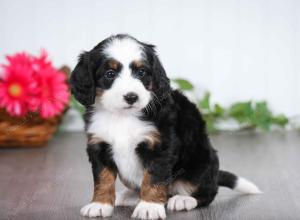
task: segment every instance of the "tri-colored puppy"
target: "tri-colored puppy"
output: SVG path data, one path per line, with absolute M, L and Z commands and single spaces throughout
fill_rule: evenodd
M 181 92 L 171 89 L 169 80 L 153 46 L 139 41 L 131 36 L 118 34 L 105 39 L 90 51 L 81 54 L 79 61 L 70 78 L 72 92 L 79 102 L 86 107 L 85 119 L 88 142 L 87 152 L 92 166 L 94 181 L 94 195 L 91 203 L 81 209 L 81 215 L 92 217 L 100 216 L 105 217 L 112 215 L 114 206 L 127 205 L 136 205 L 132 217 L 144 219 L 166 219 L 165 203 L 168 209 L 176 211 L 187 210 L 209 205 L 215 197 L 219 186 L 223 186 L 238 190 L 245 193 L 260 193 L 259 189 L 252 183 L 231 173 L 219 170 L 219 162 L 216 152 L 211 145 L 205 129 L 205 124 L 197 107 L 186 98 Z M 117 175 L 129 190 L 115 193 L 115 182 Z

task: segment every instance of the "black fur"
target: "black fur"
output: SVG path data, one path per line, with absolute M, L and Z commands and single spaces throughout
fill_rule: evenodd
M 145 86 L 155 94 L 155 97 L 143 111 L 144 115 L 140 119 L 152 122 L 160 132 L 161 142 L 153 148 L 149 148 L 145 142 L 140 143 L 136 148 L 136 152 L 140 158 L 144 166 L 151 175 L 151 179 L 154 184 L 170 184 L 176 180 L 182 180 L 200 187 L 192 194 L 198 201 L 199 206 L 205 206 L 211 203 L 217 193 L 219 185 L 234 188 L 237 177 L 227 172 L 219 172 L 219 162 L 217 153 L 212 147 L 207 134 L 205 126 L 205 122 L 195 104 L 191 103 L 181 92 L 171 89 L 170 82 L 153 46 L 137 41 L 143 46 L 145 57 L 145 63 L 146 75 L 141 79 Z M 95 98 L 95 90 L 98 85 L 102 89 L 109 89 L 109 84 L 101 79 L 105 70 L 105 57 L 101 55 L 101 51 L 106 43 L 114 38 L 119 38 L 130 37 L 126 35 L 116 35 L 103 41 L 88 53 L 84 53 L 80 58 L 79 62 L 72 74 L 71 78 L 72 92 L 79 101 L 87 107 L 87 111 L 85 117 L 86 126 L 88 127 L 93 109 L 91 106 L 94 102 Z M 88 154 L 93 168 L 94 178 L 96 179 L 99 172 L 104 165 L 116 171 L 117 168 L 113 160 L 109 149 L 109 145 L 106 144 L 88 145 Z
M 236 178 L 238 177 L 233 174 L 229 172 L 220 170 L 219 172 L 219 176 L 218 181 L 219 186 L 222 186 L 227 187 L 233 189 L 236 187 L 237 181 L 238 179 Z

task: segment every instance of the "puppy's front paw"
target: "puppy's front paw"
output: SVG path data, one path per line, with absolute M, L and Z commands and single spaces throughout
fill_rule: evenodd
M 133 218 L 144 219 L 164 219 L 166 218 L 166 214 L 165 210 L 164 205 L 163 203 L 156 203 L 152 202 L 140 201 L 136 207 L 131 217 Z
M 108 217 L 112 215 L 113 210 L 113 206 L 109 204 L 100 203 L 96 202 L 93 202 L 83 207 L 80 212 L 82 216 L 91 217 L 97 217 L 99 216 L 104 217 Z

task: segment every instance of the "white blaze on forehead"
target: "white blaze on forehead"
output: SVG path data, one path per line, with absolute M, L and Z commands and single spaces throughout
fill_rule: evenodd
M 142 54 L 143 52 L 140 44 L 134 40 L 130 38 L 126 38 L 120 39 L 116 38 L 111 41 L 108 44 L 104 50 L 104 52 L 108 57 L 113 58 L 118 61 L 123 65 L 128 65 L 133 61 L 142 59 Z

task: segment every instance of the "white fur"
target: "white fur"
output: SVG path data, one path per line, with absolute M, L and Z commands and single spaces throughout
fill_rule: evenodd
M 130 64 L 134 61 L 140 61 L 143 56 L 143 52 L 141 47 L 135 40 L 128 38 L 120 39 L 116 38 L 109 42 L 104 50 L 104 52 L 108 57 L 116 60 L 122 64 L 122 68 L 118 76 L 114 81 L 111 88 L 104 91 L 101 97 L 101 102 L 104 108 L 110 111 L 116 111 L 123 110 L 130 105 L 124 100 L 124 96 L 130 92 L 135 92 L 138 96 L 138 101 L 133 105 L 133 109 L 138 111 L 144 108 L 149 102 L 151 98 L 151 93 L 146 89 L 141 81 L 133 76 L 130 68 Z
M 104 217 L 108 217 L 112 215 L 113 211 L 113 206 L 109 204 L 100 203 L 94 202 L 91 203 L 83 207 L 80 211 L 82 216 L 91 217 L 97 217 L 99 216 Z
M 133 218 L 144 219 L 164 219 L 166 218 L 166 214 L 165 210 L 164 205 L 163 203 L 159 203 L 147 202 L 142 200 L 142 201 L 139 202 L 134 211 L 132 215 Z
M 234 189 L 234 190 L 247 194 L 260 194 L 262 193 L 256 185 L 244 178 L 240 177 L 238 177 L 237 183 L 235 188 Z
M 143 53 L 141 45 L 133 39 L 124 37 L 126 38 L 119 39 L 121 38 L 115 38 L 111 41 L 109 41 L 104 50 L 104 52 L 108 57 L 113 58 L 122 63 L 123 64 L 128 64 L 134 60 L 138 60 L 142 59 Z
M 188 211 L 197 207 L 197 203 L 198 204 L 196 199 L 190 196 L 182 195 L 176 195 L 170 198 L 169 198 L 167 206 L 168 209 L 174 211 L 176 210 L 177 211 L 187 210 Z
M 135 115 L 126 113 L 126 112 L 120 113 L 122 112 L 117 113 L 111 112 L 105 110 L 100 107 L 96 108 L 96 112 L 92 117 L 90 126 L 88 129 L 88 133 L 90 133 L 97 137 L 99 137 L 112 146 L 112 150 L 113 158 L 117 166 L 118 171 L 123 178 L 137 188 L 141 185 L 143 177 L 143 167 L 135 151 L 137 144 L 145 140 L 147 135 L 152 131 L 155 131 L 156 129 L 152 124 L 148 122 L 142 121 Z
M 132 190 L 125 189 L 117 192 L 116 191 L 116 195 L 115 206 L 134 206 L 138 204 L 139 200 L 139 196 L 137 192 Z

